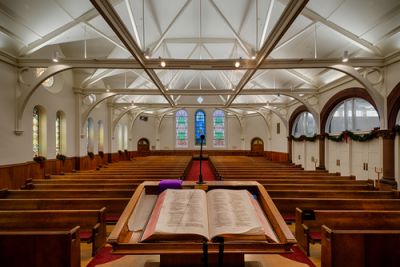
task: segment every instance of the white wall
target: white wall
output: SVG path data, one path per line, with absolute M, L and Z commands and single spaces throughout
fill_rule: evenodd
M 169 116 L 165 116 L 161 123 L 159 130 L 159 138 L 160 146 L 157 148 L 160 150 L 174 150 L 175 148 L 175 135 L 176 137 L 175 130 L 175 117 L 172 115 L 167 115 Z
M 271 121 L 271 129 L 267 144 L 266 150 L 270 151 L 287 153 L 288 152 L 287 129 L 283 122 L 281 120 L 278 116 L 272 113 L 270 123 Z M 278 135 L 277 130 L 277 123 L 280 123 L 280 132 Z
M 266 150 L 268 141 L 267 131 L 267 126 L 266 122 L 262 117 L 261 115 L 250 115 L 252 116 L 247 116 L 245 120 L 244 133 L 245 150 L 250 150 L 251 148 L 251 141 L 255 138 L 257 137 L 262 139 L 264 143 L 264 150 Z
M 57 111 L 60 110 L 65 113 L 67 131 L 66 150 L 66 156 L 75 156 L 75 102 L 72 90 L 72 74 L 70 70 L 56 75 L 53 87 L 54 91 L 59 91 L 53 94 L 42 86 L 38 87 L 29 100 L 24 111 L 22 119 L 22 124 L 23 134 L 19 136 L 14 135 L 15 125 L 15 108 L 16 110 L 15 92 L 17 76 L 16 70 L 12 67 L 6 64 L 0 62 L 0 77 L 1 81 L 0 88 L 0 95 L 1 103 L 0 107 L 1 117 L 0 138 L 1 142 L 0 165 L 14 163 L 19 163 L 32 160 L 33 156 L 32 139 L 32 111 L 34 106 L 39 105 L 45 109 L 47 118 L 47 150 L 43 152 L 43 155 L 50 159 L 55 157 L 56 153 L 55 148 L 55 120 Z
M 296 164 L 300 164 L 305 170 L 315 170 L 318 165 L 319 160 L 318 158 L 319 154 L 318 147 L 319 149 L 318 142 L 318 141 L 313 142 L 305 141 L 292 141 L 292 162 Z M 316 165 L 316 161 L 318 161 L 317 163 Z

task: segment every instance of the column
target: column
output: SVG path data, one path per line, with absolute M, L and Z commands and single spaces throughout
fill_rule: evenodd
M 317 138 L 319 143 L 319 157 L 318 162 L 319 160 L 319 166 L 316 168 L 319 170 L 325 170 L 325 136 L 324 134 L 320 134 L 316 136 L 318 137 Z
M 382 138 L 383 148 L 383 175 L 381 181 L 382 184 L 385 184 L 390 186 L 394 188 L 397 188 L 397 184 L 395 178 L 395 169 L 394 160 L 395 156 L 394 149 L 395 134 L 393 131 L 389 130 L 383 130 L 379 132 L 379 134 Z
M 292 160 L 292 137 L 290 136 L 287 137 L 288 141 L 288 161 L 289 163 L 293 163 Z

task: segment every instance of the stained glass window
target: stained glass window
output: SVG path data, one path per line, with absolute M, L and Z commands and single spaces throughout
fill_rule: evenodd
M 293 136 L 298 137 L 304 135 L 308 137 L 312 137 L 315 134 L 316 130 L 316 125 L 315 120 L 313 116 L 310 112 L 301 112 L 297 117 L 294 124 L 293 131 Z
M 179 110 L 176 114 L 176 147 L 179 148 L 184 148 L 188 147 L 188 127 L 187 112 L 184 110 Z
M 94 140 L 94 125 L 93 120 L 92 118 L 88 118 L 87 123 L 87 152 L 93 152 L 94 148 L 94 144 L 93 146 Z
M 40 144 L 39 140 L 40 136 L 40 112 L 38 108 L 38 107 L 35 106 L 33 109 L 33 152 L 34 156 L 39 155 L 39 150 Z
M 216 110 L 213 114 L 213 134 L 214 138 L 213 143 L 214 147 L 224 147 L 225 145 L 225 114 L 224 112 L 220 110 Z
M 206 135 L 206 119 L 205 112 L 201 110 L 198 110 L 195 114 L 195 145 L 199 145 L 201 144 L 201 140 L 200 136 L 202 135 Z M 203 140 L 203 145 L 207 144 L 206 143 L 206 139 Z
M 56 133 L 56 154 L 60 154 L 61 152 L 61 116 L 60 112 L 57 112 L 56 117 L 55 127 Z
M 104 149 L 104 126 L 102 121 L 98 121 L 98 151 L 103 151 Z
M 379 116 L 374 106 L 365 100 L 360 98 L 350 98 L 340 103 L 334 108 L 330 114 L 326 128 L 326 132 L 331 133 L 338 133 L 346 130 L 353 131 L 369 131 L 379 126 Z

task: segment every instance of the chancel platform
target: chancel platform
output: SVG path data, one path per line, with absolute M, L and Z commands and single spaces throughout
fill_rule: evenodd
M 141 238 L 145 227 L 136 227 L 141 224 L 145 225 L 149 221 L 149 217 L 154 207 L 154 200 L 159 196 L 159 183 L 151 181 L 140 184 L 126 207 L 119 220 L 109 237 L 108 242 L 113 246 L 113 253 L 131 255 L 160 255 L 160 266 L 204 266 L 204 259 L 208 260 L 210 266 L 216 266 L 217 261 L 222 261 L 225 266 L 244 266 L 244 254 L 253 254 L 290 253 L 292 245 L 297 242 L 263 186 L 256 182 L 240 181 L 214 181 L 200 186 L 191 181 L 182 182 L 182 189 L 202 189 L 205 191 L 209 191 L 217 189 L 246 190 L 256 199 L 275 236 L 275 241 L 254 239 L 228 240 L 224 242 L 221 250 L 221 243 L 214 240 L 209 241 L 189 240 L 183 240 L 179 239 L 160 242 L 141 242 Z M 153 199 L 153 204 L 147 205 L 143 205 L 146 199 Z

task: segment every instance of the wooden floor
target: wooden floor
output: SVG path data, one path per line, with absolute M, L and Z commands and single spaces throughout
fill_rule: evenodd
M 306 264 L 301 263 L 291 260 L 279 255 L 267 254 L 249 254 L 245 256 L 246 267 L 306 267 Z M 96 267 L 124 267 L 128 266 L 141 267 L 159 267 L 159 255 L 134 255 L 130 256 L 126 256 L 112 262 L 99 265 Z M 89 263 L 92 258 L 91 255 L 91 245 L 82 243 L 81 246 L 81 266 L 84 267 Z M 321 248 L 320 244 L 311 245 L 311 255 L 309 258 L 317 267 L 321 267 L 321 261 L 320 256 Z M 288 226 L 294 233 L 294 223 Z M 107 232 L 111 232 L 113 226 L 107 226 Z

